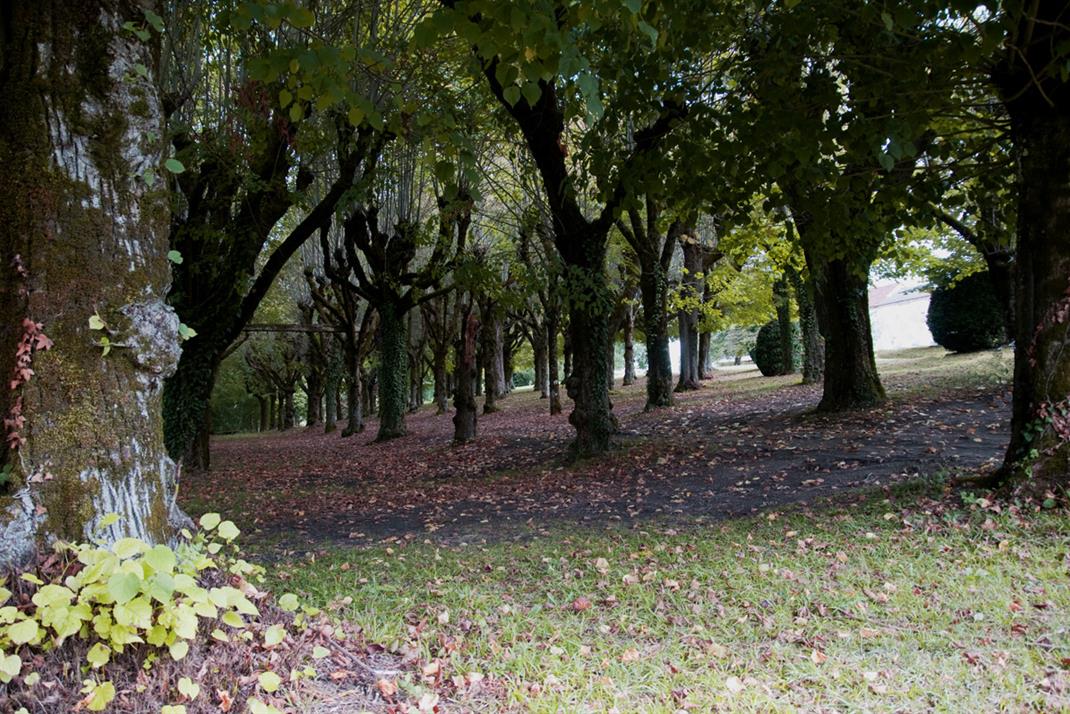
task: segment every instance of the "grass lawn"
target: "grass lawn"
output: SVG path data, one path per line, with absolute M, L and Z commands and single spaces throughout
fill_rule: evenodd
M 445 711 L 620 712 L 799 711 L 1070 711 L 1070 537 L 1065 512 L 1018 513 L 1016 508 L 947 496 L 936 481 L 906 491 L 871 493 L 839 507 L 669 528 L 650 523 L 632 529 L 600 527 L 554 532 L 520 543 L 438 547 L 413 539 L 367 548 L 333 548 L 275 568 L 272 585 L 278 593 L 292 591 L 362 626 L 368 638 L 406 656 L 415 666 L 396 683 L 414 698 L 434 688 Z

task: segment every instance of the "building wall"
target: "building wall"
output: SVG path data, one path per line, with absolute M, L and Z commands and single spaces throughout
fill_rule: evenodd
M 875 351 L 895 350 L 916 347 L 931 346 L 935 344 L 926 322 L 929 300 L 929 294 L 921 294 L 913 299 L 881 305 L 870 310 L 874 347 Z

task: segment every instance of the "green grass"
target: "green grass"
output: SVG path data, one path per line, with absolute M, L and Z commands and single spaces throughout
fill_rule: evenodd
M 445 681 L 476 671 L 486 677 L 481 689 L 447 689 L 449 711 L 609 712 L 810 711 L 1070 711 L 1070 556 L 1065 513 L 1047 512 L 1020 517 L 974 505 L 959 509 L 912 492 L 877 496 L 850 507 L 809 513 L 773 514 L 719 524 L 681 526 L 554 531 L 528 542 L 446 548 L 415 542 L 328 551 L 274 569 L 275 592 L 293 591 L 363 626 L 368 639 L 417 656 L 422 663 L 440 659 Z M 402 688 L 419 689 L 419 671 L 403 676 Z M 572 605 L 584 597 L 592 606 Z

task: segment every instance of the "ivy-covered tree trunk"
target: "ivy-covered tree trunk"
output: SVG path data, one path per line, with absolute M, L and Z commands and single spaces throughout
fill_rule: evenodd
M 144 22 L 140 1 L 15 2 L 0 7 L 0 122 L 0 176 L 6 193 L 0 204 L 0 407 L 3 426 L 0 467 L 9 477 L 8 492 L 0 502 L 0 566 L 22 565 L 46 540 L 137 537 L 153 542 L 170 541 L 177 525 L 189 522 L 175 504 L 177 467 L 164 450 L 160 395 L 162 380 L 173 372 L 179 355 L 178 318 L 163 300 L 171 277 L 167 257 L 168 196 L 159 179 L 151 186 L 141 177 L 162 170 L 163 114 L 153 76 L 156 60 L 154 45 L 119 29 L 125 21 Z M 117 522 L 97 531 L 102 517 L 113 512 L 121 517 Z M 146 76 L 133 72 L 140 65 L 150 68 Z M 100 343 L 106 338 L 112 345 L 106 355 Z M 89 322 L 98 315 L 101 329 Z
M 456 411 L 453 418 L 454 428 L 454 443 L 459 444 L 473 441 L 476 435 L 478 412 L 474 391 L 475 374 L 477 370 L 476 357 L 476 343 L 479 330 L 479 325 L 469 301 L 461 309 L 461 327 L 456 346 L 456 371 L 454 403 Z
M 1070 484 L 1070 84 L 1059 74 L 1067 59 L 1070 34 L 1061 3 L 1009 4 L 1007 13 L 1018 12 L 1005 46 L 1010 48 L 994 74 L 1011 119 L 1011 135 L 1017 160 L 1019 186 L 1015 296 L 1016 306 L 1015 360 L 1011 436 L 1001 477 L 1040 496 L 1047 490 L 1057 493 Z
M 672 373 L 668 329 L 668 278 L 663 270 L 643 268 L 640 275 L 640 292 L 643 305 L 644 331 L 647 356 L 646 390 L 647 394 L 645 410 L 673 405 L 673 392 Z
M 790 297 L 788 283 L 786 277 L 780 276 L 773 283 L 773 301 L 776 312 L 781 360 L 779 374 L 788 375 L 795 372 L 797 368 L 794 351 L 793 328 L 790 311 Z
M 824 341 L 819 331 L 812 289 L 808 276 L 803 276 L 796 268 L 789 268 L 787 274 L 795 294 L 799 312 L 803 353 L 802 384 L 816 384 L 821 382 L 824 368 Z
M 405 416 L 409 377 L 407 344 L 408 340 L 407 323 L 404 316 L 404 309 L 388 301 L 378 306 L 380 319 L 379 416 L 379 428 L 376 440 L 383 441 L 406 435 Z
M 628 386 L 636 382 L 634 343 L 634 334 L 635 308 L 633 304 L 627 304 L 625 318 L 623 329 L 624 353 L 624 373 L 622 381 L 622 386 Z
M 571 307 L 569 315 L 569 332 L 573 358 L 572 370 L 566 378 L 566 392 L 575 404 L 568 421 L 576 428 L 576 438 L 572 445 L 573 454 L 583 457 L 608 451 L 611 436 L 617 431 L 617 423 L 613 414 L 608 389 L 608 368 L 605 356 L 610 337 L 610 300 L 600 257 L 588 272 L 570 271 L 567 286 Z
M 819 326 L 825 341 L 825 358 L 823 396 L 818 408 L 822 411 L 835 411 L 872 406 L 883 402 L 886 398 L 876 367 L 873 349 L 868 300 L 868 279 L 869 259 L 860 256 L 850 262 L 845 259 L 828 260 L 807 252 L 808 266 L 814 282 L 815 303 Z

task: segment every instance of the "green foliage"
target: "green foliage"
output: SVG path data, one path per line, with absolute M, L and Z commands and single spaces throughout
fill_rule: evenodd
M 92 711 L 103 711 L 117 694 L 114 685 L 99 673 L 114 657 L 130 648 L 144 654 L 145 668 L 164 655 L 176 661 L 188 655 L 190 645 L 212 628 L 216 638 L 251 638 L 253 634 L 245 632 L 246 618 L 259 616 L 258 610 L 244 590 L 229 584 L 216 587 L 204 584 L 207 580 L 241 582 L 248 578 L 262 578 L 263 569 L 243 561 L 234 543 L 239 531 L 233 522 L 221 520 L 218 514 L 204 514 L 196 534 L 183 529 L 181 543 L 174 548 L 163 545 L 151 545 L 137 538 L 122 538 L 109 546 L 98 542 L 56 545 L 57 553 L 71 562 L 62 572 L 73 573 L 53 582 L 46 582 L 30 571 L 20 575 L 20 589 L 33 591 L 27 600 L 13 600 L 11 590 L 0 586 L 0 680 L 6 684 L 24 672 L 35 654 L 50 651 L 77 639 L 86 646 L 83 708 Z M 179 682 L 179 694 L 192 700 L 196 684 Z M 112 513 L 101 520 L 101 529 L 118 522 L 119 517 Z M 303 625 L 305 615 L 299 615 L 294 622 Z M 297 602 L 287 602 L 295 611 Z
M 778 321 L 772 319 L 758 331 L 751 357 L 763 376 L 775 376 L 783 373 L 782 366 L 782 357 L 780 339 L 780 330 Z M 798 364 L 801 360 L 802 347 L 799 330 L 796 324 L 792 322 L 791 326 L 792 338 L 793 363 Z
M 956 352 L 967 352 L 993 348 L 1007 342 L 1001 305 L 994 292 L 988 271 L 974 273 L 951 285 L 937 287 L 931 297 L 927 319 L 927 323 L 935 341 L 946 349 Z

